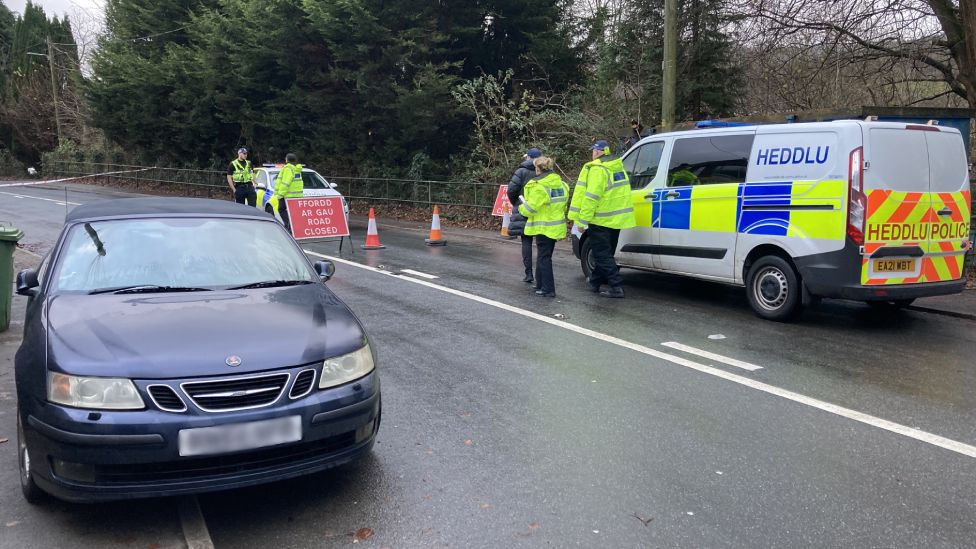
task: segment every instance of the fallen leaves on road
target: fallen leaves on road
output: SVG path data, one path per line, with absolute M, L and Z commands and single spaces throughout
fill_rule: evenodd
M 636 513 L 632 513 L 634 514 L 630 515 L 637 519 L 646 527 L 649 523 L 653 521 L 654 519 L 653 517 L 647 518 L 645 518 L 641 516 Z
M 152 543 L 148 545 L 148 549 L 160 549 L 161 545 L 158 543 Z
M 469 446 L 471 446 L 473 443 L 474 442 L 470 439 L 466 439 L 464 442 L 464 445 Z
M 363 527 L 352 533 L 348 534 L 352 539 L 353 543 L 357 543 L 361 541 L 365 541 L 373 537 L 375 533 L 371 528 Z
M 489 509 L 493 506 L 491 504 L 487 503 L 482 503 L 480 506 L 481 509 Z
M 13 521 L 6 523 L 6 527 L 10 528 L 11 527 L 15 526 L 21 522 L 19 521 Z
M 538 522 L 533 522 L 529 524 L 530 531 L 531 530 L 536 530 L 540 528 L 540 526 Z
M 5 443 L 9 441 L 9 439 L 7 438 L 0 438 L 0 443 Z

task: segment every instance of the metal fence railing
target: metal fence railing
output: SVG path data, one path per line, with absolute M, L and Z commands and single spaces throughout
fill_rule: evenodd
M 435 204 L 440 205 L 461 206 L 491 210 L 499 184 L 492 183 L 360 177 L 330 176 L 322 174 L 327 180 L 337 185 L 339 191 L 350 200 L 361 200 L 375 202 L 390 202 L 431 206 Z M 47 174 L 62 177 L 84 177 L 108 185 L 118 182 L 146 183 L 182 189 L 188 194 L 198 195 L 204 193 L 209 196 L 223 192 L 227 185 L 225 172 L 221 170 L 208 170 L 141 166 L 61 160 L 52 162 L 46 168 Z

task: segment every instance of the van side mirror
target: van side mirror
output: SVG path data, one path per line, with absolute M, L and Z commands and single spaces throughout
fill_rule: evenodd
M 323 282 L 330 280 L 335 271 L 335 266 L 332 261 L 322 260 L 315 262 L 314 267 L 315 270 L 318 274 Z
M 20 295 L 33 297 L 37 293 L 35 289 L 39 286 L 38 274 L 36 270 L 32 269 L 26 269 L 18 272 L 16 279 L 17 294 Z

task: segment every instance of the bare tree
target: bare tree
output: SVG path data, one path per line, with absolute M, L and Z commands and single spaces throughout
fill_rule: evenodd
M 788 83 L 782 75 L 771 75 L 779 86 L 810 87 L 818 98 L 786 93 L 802 107 L 819 106 L 833 94 L 834 103 L 844 103 L 842 96 L 851 92 L 850 86 L 841 87 L 841 83 L 862 82 L 862 91 L 876 103 L 921 104 L 938 100 L 950 101 L 953 95 L 976 109 L 976 3 L 969 0 L 923 0 L 739 0 L 737 8 L 743 19 L 743 50 L 751 53 L 767 71 L 777 73 L 776 60 L 792 74 Z M 833 90 L 828 86 L 833 76 Z M 770 89 L 772 95 L 780 91 Z

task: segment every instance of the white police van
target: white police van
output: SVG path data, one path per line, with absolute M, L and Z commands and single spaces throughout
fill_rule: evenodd
M 846 120 L 830 122 L 728 127 L 664 133 L 643 138 L 622 159 L 630 175 L 637 227 L 621 231 L 615 257 L 621 266 L 665 272 L 745 286 L 750 306 L 762 318 L 785 321 L 799 313 L 803 305 L 825 297 L 859 300 L 883 307 L 903 307 L 919 297 L 957 293 L 964 289 L 963 262 L 969 246 L 971 200 L 966 153 L 959 130 L 938 125 Z M 574 250 L 587 277 L 594 264 L 585 231 L 581 237 L 574 237 Z

